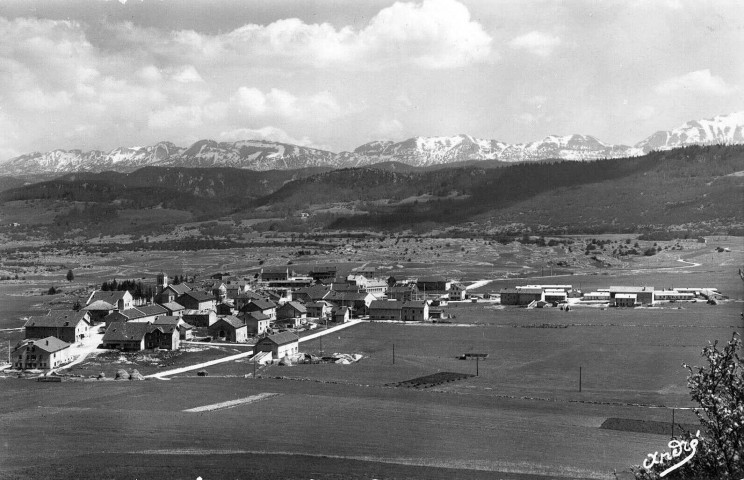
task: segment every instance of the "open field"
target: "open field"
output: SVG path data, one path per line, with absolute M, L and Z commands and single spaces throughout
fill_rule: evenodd
M 741 238 L 718 239 L 706 245 L 686 243 L 683 251 L 663 251 L 653 257 L 636 257 L 610 268 L 586 262 L 583 250 L 576 255 L 533 245 L 489 245 L 479 240 L 425 240 L 434 250 L 383 241 L 385 248 L 359 247 L 340 262 L 345 271 L 365 264 L 391 267 L 384 272 L 403 277 L 456 272 L 464 281 L 493 280 L 475 291 L 497 291 L 504 287 L 525 283 L 570 283 L 586 292 L 609 285 L 716 286 L 731 299 L 714 306 L 699 302 L 662 304 L 659 308 L 601 309 L 593 307 L 574 307 L 569 313 L 555 308 L 532 310 L 489 303 L 452 302 L 445 308 L 451 323 L 428 325 L 366 322 L 300 345 L 301 352 L 363 354 L 362 360 L 351 365 L 322 364 L 258 367 L 258 379 L 251 376 L 253 365 L 245 359 L 206 367 L 209 377 L 181 373 L 170 380 L 65 382 L 54 385 L 0 376 L 0 478 L 499 478 L 521 480 L 550 478 L 628 478 L 628 467 L 665 448 L 669 436 L 598 428 L 610 417 L 621 424 L 656 421 L 656 432 L 671 420 L 670 407 L 690 407 L 682 363 L 700 364 L 700 350 L 710 340 L 728 341 L 733 331 L 744 332 L 741 315 L 744 291 L 736 270 L 744 263 Z M 76 279 L 67 286 L 63 280 L 65 269 L 30 273 L 26 280 L 0 282 L 0 357 L 7 354 L 7 341 L 21 339 L 23 317 L 73 300 L 75 293 L 111 278 L 153 278 L 161 269 L 171 274 L 209 274 L 221 270 L 253 275 L 262 259 L 277 265 L 292 260 L 299 271 L 317 263 L 331 263 L 334 254 L 319 254 L 302 261 L 290 255 L 289 247 L 204 252 L 118 252 L 110 255 L 50 255 L 44 259 L 50 265 L 75 266 Z M 243 351 L 229 346 L 189 347 L 187 353 L 125 356 L 125 362 L 119 362 L 119 353 L 93 357 L 69 370 L 72 375 L 94 375 L 105 371 L 109 379 L 118 368 L 137 368 L 144 375 Z M 401 388 L 390 385 L 442 372 L 479 375 L 425 388 Z M 573 275 L 539 278 L 540 269 L 571 256 Z M 37 294 L 53 282 L 70 294 L 53 296 Z M 230 407 L 210 411 L 184 412 L 253 397 L 261 401 L 227 403 Z M 691 410 L 676 410 L 676 422 L 696 423 Z M 464 353 L 489 353 L 482 361 L 456 359 Z M 409 248 L 410 260 L 397 261 L 395 248 Z M 513 272 L 532 271 L 533 277 L 514 278 Z M 578 391 L 578 367 L 582 368 L 582 391 Z M 725 253 L 713 252 L 715 245 L 732 249 Z M 106 363 L 106 356 L 116 356 L 115 363 Z

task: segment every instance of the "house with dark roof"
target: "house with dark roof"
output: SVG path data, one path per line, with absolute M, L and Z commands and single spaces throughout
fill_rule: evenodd
M 216 310 L 216 299 L 211 293 L 200 291 L 191 291 L 185 293 L 179 297 L 178 296 L 177 302 L 182 305 L 187 309 L 200 310 Z
M 178 298 L 192 290 L 190 286 L 184 283 L 174 285 L 165 285 L 162 290 L 157 297 L 157 302 L 161 304 L 175 302 Z
M 337 306 L 332 309 L 331 315 L 334 322 L 339 323 L 345 323 L 350 321 L 351 315 L 351 311 L 349 307 L 343 306 Z
M 257 300 L 253 300 L 247 304 L 241 309 L 241 313 L 245 313 L 260 312 L 270 317 L 272 320 L 276 318 L 276 304 L 267 300 L 259 299 Z
M 183 317 L 179 316 L 158 316 L 152 324 L 156 326 L 163 325 L 171 325 L 176 327 L 179 332 L 179 340 L 191 340 L 193 337 L 193 333 L 194 327 L 183 320 Z
M 184 306 L 174 301 L 175 302 L 167 302 L 160 305 L 168 311 L 167 315 L 176 316 L 180 316 L 185 309 Z
M 452 283 L 449 290 L 448 295 L 448 299 L 451 301 L 459 301 L 466 300 L 467 296 L 467 290 L 463 284 L 457 283 Z
M 103 301 L 114 306 L 118 310 L 124 310 L 132 307 L 134 302 L 132 294 L 126 290 L 122 291 L 111 291 L 95 290 L 90 296 L 86 302 L 86 305 L 90 305 L 99 300 Z
M 150 327 L 150 323 L 124 322 L 113 322 L 108 325 L 102 341 L 103 347 L 109 349 L 115 349 L 123 351 L 140 351 L 145 349 L 145 337 L 148 332 Z
M 389 286 L 386 292 L 387 298 L 392 300 L 407 301 L 417 298 L 419 292 L 418 287 L 414 284 L 407 284 L 405 285 L 397 285 Z
M 228 342 L 241 343 L 247 342 L 248 336 L 247 328 L 245 322 L 239 318 L 232 315 L 229 315 L 218 318 L 216 322 L 210 326 L 208 330 L 210 335 L 216 340 Z
M 11 353 L 11 363 L 13 368 L 21 370 L 30 369 L 38 369 L 45 370 L 55 368 L 69 362 L 72 358 L 72 350 L 69 343 L 63 341 L 53 336 L 39 339 L 25 339 L 15 346 Z
M 293 299 L 302 302 L 306 303 L 323 300 L 324 299 L 331 295 L 330 289 L 323 285 L 315 285 L 309 287 L 301 288 L 293 291 Z
M 289 301 L 280 306 L 276 309 L 276 313 L 277 319 L 281 319 L 300 318 L 300 319 L 307 318 L 307 311 L 306 307 L 302 303 L 295 301 Z
M 267 332 L 269 328 L 271 320 L 268 316 L 260 312 L 252 312 L 250 313 L 241 314 L 240 318 L 242 318 L 245 322 L 248 334 L 255 335 L 261 335 Z
M 422 277 L 416 280 L 416 284 L 419 290 L 425 293 L 443 293 L 449 290 L 451 285 L 451 281 L 443 277 L 439 276 L 432 276 L 428 277 Z
M 296 274 L 289 267 L 283 266 L 281 267 L 266 267 L 261 270 L 260 277 L 261 281 L 265 282 L 276 281 L 280 281 L 287 280 Z
M 256 293 L 251 291 L 247 291 L 238 295 L 238 296 L 234 297 L 234 306 L 236 310 L 240 311 L 245 305 L 254 300 L 264 300 L 265 298 L 260 295 Z
M 429 301 L 408 301 L 403 303 L 401 310 L 402 321 L 429 321 Z
M 331 303 L 324 300 L 314 302 L 310 302 L 305 305 L 307 312 L 308 317 L 319 318 L 324 318 L 330 314 L 333 306 Z
M 104 319 L 107 325 L 114 322 L 139 322 L 141 323 L 154 321 L 158 315 L 168 315 L 168 310 L 162 306 L 157 304 L 152 304 L 150 305 L 143 305 L 120 311 L 113 312 Z
M 108 327 L 105 333 L 102 341 L 104 348 L 121 350 L 122 351 L 138 351 L 157 348 L 171 350 L 177 350 L 179 347 L 179 331 L 176 325 L 154 325 L 150 323 L 138 322 L 113 322 Z
M 79 312 L 64 310 L 56 311 L 52 310 L 47 315 L 30 317 L 24 325 L 26 339 L 38 339 L 52 336 L 68 343 L 75 343 L 87 337 L 91 334 L 91 324 L 88 312 Z
M 299 349 L 299 337 L 295 334 L 291 332 L 283 332 L 262 338 L 256 344 L 254 348 L 254 353 L 263 352 L 272 352 L 272 359 L 280 359 L 288 355 L 292 355 L 298 353 Z
M 402 312 L 403 302 L 394 300 L 376 300 L 371 302 L 368 312 L 371 320 L 402 320 Z
M 366 315 L 371 302 L 376 300 L 375 296 L 367 292 L 333 292 L 333 294 L 325 299 L 337 306 L 346 306 L 350 308 L 354 316 Z
M 331 281 L 336 278 L 338 274 L 338 270 L 336 266 L 330 266 L 326 267 L 316 267 L 307 274 L 316 281 L 323 283 L 327 283 Z
M 214 310 L 184 310 L 181 315 L 184 321 L 196 327 L 201 328 L 208 327 L 214 323 L 217 319 L 217 315 Z

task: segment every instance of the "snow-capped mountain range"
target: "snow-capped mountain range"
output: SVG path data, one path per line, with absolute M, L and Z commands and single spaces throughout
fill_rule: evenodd
M 733 144 L 744 143 L 744 111 L 703 120 L 691 121 L 670 131 L 659 131 L 633 146 L 607 144 L 589 135 L 549 136 L 539 141 L 523 144 L 509 144 L 495 140 L 478 139 L 464 134 L 448 137 L 414 137 L 401 142 L 377 141 L 365 144 L 350 152 L 333 153 L 328 151 L 269 141 L 251 140 L 232 142 L 199 141 L 187 148 L 177 146 L 169 142 L 162 142 L 152 146 L 120 148 L 107 152 L 100 151 L 60 150 L 22 155 L 0 163 L 0 175 L 57 174 L 84 171 L 97 172 L 109 170 L 127 172 L 146 166 L 199 167 L 233 167 L 262 171 L 324 166 L 336 168 L 364 166 L 387 161 L 396 161 L 415 166 L 427 166 L 474 160 L 495 160 L 513 162 L 552 159 L 575 160 L 588 160 L 642 155 L 652 150 L 663 150 L 690 145 L 709 144 Z

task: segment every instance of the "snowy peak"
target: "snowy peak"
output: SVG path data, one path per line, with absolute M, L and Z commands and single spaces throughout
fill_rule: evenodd
M 679 127 L 669 131 L 659 131 L 635 145 L 646 153 L 652 150 L 666 150 L 690 145 L 721 144 L 737 144 L 744 143 L 744 111 L 724 115 L 720 115 L 712 118 L 687 122 Z
M 100 151 L 60 150 L 31 153 L 0 162 L 0 175 L 59 174 L 77 172 L 99 172 L 107 170 L 130 172 L 148 165 L 195 168 L 228 167 L 248 169 L 259 171 L 294 169 L 313 167 L 360 167 L 382 162 L 395 161 L 419 167 L 469 161 L 492 160 L 507 162 L 535 161 L 552 159 L 581 161 L 642 155 L 652 150 L 662 150 L 697 144 L 731 144 L 744 143 L 744 111 L 702 120 L 690 121 L 673 130 L 657 132 L 632 147 L 608 144 L 590 135 L 550 135 L 538 141 L 521 144 L 509 144 L 495 140 L 481 139 L 464 134 L 451 136 L 413 137 L 400 142 L 388 141 L 373 141 L 357 147 L 354 151 L 337 153 L 295 145 L 261 140 L 244 140 L 233 142 L 219 142 L 209 139 L 199 140 L 187 148 L 177 146 L 169 142 L 161 142 L 151 146 L 120 147 L 107 152 Z

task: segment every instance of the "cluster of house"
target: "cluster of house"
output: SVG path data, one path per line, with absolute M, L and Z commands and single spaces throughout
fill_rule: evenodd
M 707 299 L 719 296 L 718 290 L 714 288 L 692 287 L 679 287 L 666 290 L 657 290 L 652 286 L 613 286 L 584 294 L 576 290 L 570 285 L 527 285 L 511 288 L 505 288 L 500 291 L 501 305 L 517 305 L 536 306 L 540 307 L 549 304 L 559 304 L 568 302 L 568 298 L 576 298 L 584 302 L 606 303 L 611 306 L 622 307 L 634 307 L 644 305 L 649 306 L 661 301 L 676 301 L 693 300 L 699 297 Z
M 339 278 L 335 267 L 317 268 L 306 275 L 298 275 L 288 267 L 261 269 L 256 282 L 219 275 L 199 287 L 188 283 L 170 284 L 166 274 L 158 274 L 156 281 L 156 296 L 149 301 L 135 300 L 130 292 L 97 290 L 91 293 L 79 311 L 50 311 L 47 315 L 32 317 L 25 323 L 25 339 L 11 351 L 13 368 L 22 369 L 53 369 L 72 359 L 71 346 L 84 340 L 94 331 L 103 332 L 102 347 L 123 351 L 139 351 L 147 349 L 178 350 L 182 341 L 194 339 L 198 335 L 225 342 L 245 343 L 255 338 L 255 352 L 271 352 L 275 359 L 298 350 L 297 330 L 317 327 L 318 321 L 344 323 L 355 317 L 367 316 L 374 320 L 424 321 L 441 315 L 441 310 L 432 306 L 432 299 L 448 295 L 453 300 L 466 298 L 466 288 L 440 277 L 424 278 L 399 283 L 369 277 L 360 272 Z

